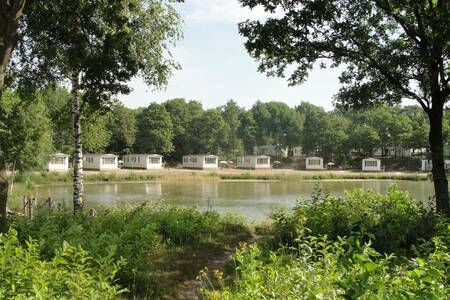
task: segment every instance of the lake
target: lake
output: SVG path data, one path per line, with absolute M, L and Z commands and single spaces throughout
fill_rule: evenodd
M 86 184 L 85 189 L 86 207 L 121 205 L 126 204 L 137 204 L 147 200 L 155 203 L 162 202 L 170 205 L 184 207 L 196 207 L 202 210 L 210 208 L 221 213 L 230 211 L 245 215 L 250 220 L 263 220 L 273 209 L 281 207 L 288 209 L 293 207 L 297 202 L 309 197 L 318 183 L 322 186 L 323 190 L 335 195 L 343 195 L 344 190 L 356 188 L 370 189 L 384 194 L 393 183 L 397 184 L 401 190 L 408 191 L 413 198 L 424 201 L 434 194 L 432 182 L 422 181 L 357 180 L 347 181 L 329 181 L 220 181 L 216 182 L 194 181 L 164 182 L 147 182 L 137 183 L 133 182 Z M 68 185 L 38 186 L 33 195 L 39 199 L 50 197 L 55 201 L 59 202 L 65 200 L 70 203 L 72 195 L 72 188 Z

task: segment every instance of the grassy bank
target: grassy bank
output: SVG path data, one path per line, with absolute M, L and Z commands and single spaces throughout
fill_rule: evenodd
M 89 183 L 102 182 L 120 182 L 143 181 L 179 181 L 202 180 L 206 181 L 225 180 L 402 180 L 425 181 L 429 179 L 428 175 L 424 173 L 366 173 L 334 171 L 323 171 L 319 172 L 315 171 L 307 172 L 309 171 L 250 171 L 242 172 L 235 170 L 229 170 L 213 172 L 199 171 L 187 171 L 176 169 L 170 171 L 152 172 L 139 171 L 135 172 L 131 171 L 111 172 L 86 172 L 84 176 L 84 180 Z M 62 183 L 70 183 L 73 176 L 69 173 L 63 173 L 35 172 L 17 175 L 14 182 L 26 184 L 28 186 Z
M 450 294 L 450 221 L 427 210 L 403 192 L 399 191 L 394 187 L 385 195 L 359 190 L 352 191 L 343 198 L 332 197 L 319 191 L 315 193 L 310 203 L 300 205 L 291 212 L 278 212 L 273 215 L 273 224 L 260 230 L 265 237 L 261 244 L 241 248 L 235 255 L 226 273 L 216 272 L 211 276 L 204 275 L 203 280 L 204 294 L 207 299 L 404 299 L 447 299 Z
M 212 173 L 211 176 L 215 176 L 223 180 L 401 180 L 424 181 L 429 179 L 427 175 L 418 173 L 410 174 L 407 173 L 403 174 L 375 173 L 356 173 L 346 172 L 347 173 L 328 172 L 324 171 L 319 173 L 315 172 L 307 173 L 308 172 L 296 173 L 286 173 L 264 174 L 252 173 L 248 172 L 244 173 Z
M 0 296 L 10 298 L 20 295 L 24 298 L 31 298 L 43 295 L 51 285 L 57 291 L 69 290 L 71 294 L 67 298 L 88 299 L 111 299 L 121 291 L 133 297 L 149 299 L 159 298 L 172 293 L 177 285 L 185 280 L 195 278 L 205 262 L 249 236 L 249 231 L 242 218 L 231 215 L 220 216 L 213 212 L 201 213 L 192 209 L 182 209 L 167 207 L 148 207 L 144 205 L 135 208 L 123 209 L 116 208 L 99 211 L 96 217 L 63 211 L 49 211 L 42 209 L 32 220 L 18 217 L 11 220 L 12 231 L 9 236 L 3 237 L 0 241 L 0 270 L 2 274 L 0 281 Z M 87 283 L 78 287 L 84 291 L 79 296 L 73 292 L 78 281 Z M 46 270 L 62 276 L 38 276 Z M 19 259 L 15 248 L 22 249 Z M 36 274 L 30 277 L 31 270 L 35 270 Z M 89 297 L 96 289 L 98 293 Z M 62 275 L 67 274 L 67 281 Z M 20 267 L 13 264 L 20 263 Z M 30 271 L 22 272 L 28 268 Z

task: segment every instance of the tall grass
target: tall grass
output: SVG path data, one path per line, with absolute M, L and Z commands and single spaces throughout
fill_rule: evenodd
M 134 208 L 114 208 L 99 211 L 96 217 L 64 211 L 50 211 L 43 209 L 32 220 L 16 216 L 11 225 L 18 233 L 18 238 L 23 246 L 31 238 L 39 242 L 38 247 L 39 259 L 50 261 L 57 257 L 59 249 L 67 242 L 90 253 L 95 260 L 102 260 L 107 258 L 116 263 L 124 261 L 114 278 L 120 286 L 128 289 L 131 295 L 146 298 L 157 298 L 170 293 L 175 285 L 188 278 L 193 278 L 210 256 L 248 237 L 249 232 L 246 226 L 236 218 L 222 218 L 215 212 L 202 213 L 196 210 L 159 206 L 149 206 L 144 205 Z

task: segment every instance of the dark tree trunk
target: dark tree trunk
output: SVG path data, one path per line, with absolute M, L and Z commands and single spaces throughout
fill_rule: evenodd
M 432 109 L 428 113 L 430 124 L 429 140 L 432 160 L 432 174 L 434 183 L 436 202 L 436 208 L 439 213 L 450 215 L 450 208 L 448 186 L 448 181 L 446 175 L 444 162 L 443 139 L 442 133 L 443 111 L 443 105 L 441 106 L 434 104 Z
M 75 212 L 82 211 L 84 206 L 83 195 L 84 190 L 83 181 L 83 154 L 82 149 L 81 126 L 81 110 L 80 106 L 79 85 L 79 73 L 74 73 L 72 76 L 72 109 L 73 141 L 74 145 L 73 168 L 73 203 Z
M 6 233 L 7 229 L 7 210 L 8 190 L 8 182 L 6 178 L 0 178 L 0 233 Z
M 25 5 L 26 0 L 11 0 L 13 1 L 0 0 L 0 97 L 1 97 L 4 85 L 6 74 L 7 67 L 11 58 L 12 53 L 17 43 L 19 35 L 19 23 L 22 12 Z

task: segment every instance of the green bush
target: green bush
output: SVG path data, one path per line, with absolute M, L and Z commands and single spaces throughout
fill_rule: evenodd
M 291 215 L 282 212 L 274 213 L 272 216 L 275 221 L 274 226 L 275 246 L 279 244 L 291 246 L 295 244 L 295 239 L 302 235 L 318 236 L 326 235 L 333 240 L 337 240 L 337 238 L 357 234 L 363 235 L 367 240 L 371 239 L 376 250 L 382 252 L 406 254 L 411 251 L 411 246 L 419 244 L 420 239 L 430 239 L 435 233 L 435 228 L 438 218 L 435 214 L 428 210 L 420 203 L 411 198 L 407 192 L 399 191 L 396 185 L 392 185 L 386 195 L 360 189 L 356 189 L 345 193 L 346 197 L 339 197 L 331 196 L 318 190 L 314 193 L 311 200 L 299 203 Z
M 446 299 L 450 293 L 449 277 L 450 271 L 450 256 L 448 247 L 438 238 L 434 239 L 434 250 L 428 255 L 422 258 L 415 258 L 407 260 L 400 264 L 395 264 L 395 255 L 382 255 L 367 244 L 360 246 L 352 240 L 340 239 L 334 242 L 321 238 L 310 237 L 302 240 L 298 245 L 298 251 L 286 253 L 282 250 L 265 253 L 256 244 L 236 252 L 235 260 L 237 275 L 232 284 L 227 284 L 220 272 L 216 272 L 213 279 L 203 277 L 204 295 L 207 299 L 363 299 Z
M 19 242 L 15 231 L 10 231 L 8 235 L 0 235 L 0 299 L 111 299 L 124 292 L 114 281 L 115 274 L 124 263 L 124 260 L 114 260 L 111 247 L 108 251 L 108 255 L 97 259 L 92 258 L 88 252 L 79 247 L 74 247 L 66 243 L 60 248 L 56 249 L 55 254 L 51 260 L 45 261 L 40 259 L 38 242 L 29 239 L 23 247 Z
M 112 258 L 118 262 L 122 257 L 128 262 L 117 273 L 118 283 L 127 288 L 134 295 L 139 295 L 143 297 L 154 297 L 168 291 L 162 291 L 158 268 L 171 269 L 157 260 L 167 252 L 178 248 L 192 254 L 208 247 L 208 243 L 213 240 L 218 240 L 220 235 L 229 234 L 229 228 L 241 225 L 235 220 L 222 218 L 216 213 L 212 212 L 202 213 L 193 209 L 154 206 L 150 207 L 144 205 L 134 208 L 116 208 L 99 210 L 95 218 L 85 214 L 74 214 L 68 211 L 49 211 L 43 208 L 32 220 L 20 217 L 13 220 L 13 227 L 17 230 L 20 241 L 24 245 L 30 236 L 39 242 L 39 251 L 42 258 L 49 260 L 54 258 L 58 250 L 67 240 L 70 244 L 80 246 L 93 254 L 97 260 L 107 256 L 114 250 Z M 244 238 L 242 232 L 235 235 Z

